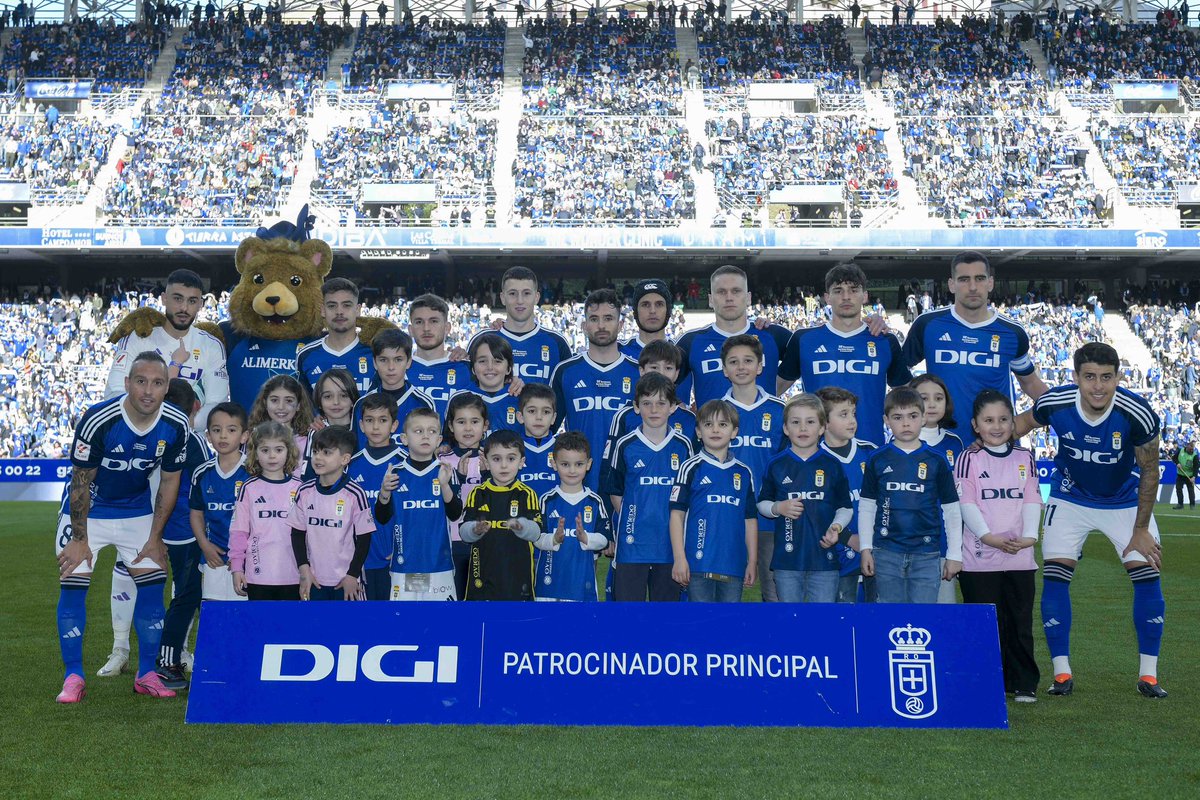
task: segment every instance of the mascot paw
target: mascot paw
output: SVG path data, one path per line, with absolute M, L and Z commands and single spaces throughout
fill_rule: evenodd
M 144 338 L 150 336 L 154 329 L 166 325 L 166 318 L 164 314 L 152 308 L 145 307 L 136 309 L 125 316 L 117 326 L 113 333 L 108 339 L 109 343 L 115 344 L 125 337 L 132 333 Z
M 377 334 L 383 330 L 392 329 L 398 327 L 391 322 L 381 317 L 360 316 L 358 320 L 359 334 L 359 339 L 363 344 L 370 345 Z

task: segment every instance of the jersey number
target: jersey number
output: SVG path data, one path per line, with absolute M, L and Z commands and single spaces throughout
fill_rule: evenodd
M 1053 517 L 1057 508 L 1057 504 L 1050 504 L 1046 506 L 1043 527 L 1048 529 L 1052 524 Z

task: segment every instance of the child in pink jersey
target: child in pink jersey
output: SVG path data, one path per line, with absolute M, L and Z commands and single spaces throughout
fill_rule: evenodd
M 471 392 L 459 392 L 452 396 L 447 407 L 443 435 L 443 450 L 438 459 L 457 471 L 460 488 L 460 496 L 464 497 L 476 486 L 482 482 L 481 472 L 482 456 L 481 443 L 490 423 L 486 404 L 480 396 Z M 459 531 L 461 520 L 452 520 L 449 525 L 457 597 L 462 599 L 465 595 L 470 545 L 462 540 Z
M 993 390 L 981 391 L 974 402 L 972 425 L 979 439 L 963 452 L 955 469 L 964 523 L 960 584 L 965 602 L 996 605 L 1005 686 L 1018 702 L 1035 702 L 1039 671 L 1034 655 L 1033 624 L 1034 579 L 1037 568 L 1033 551 L 1038 535 L 1042 504 L 1033 452 L 1013 444 L 1014 410 L 1008 397 Z
M 334 426 L 320 430 L 313 436 L 311 464 L 318 477 L 300 485 L 291 508 L 292 545 L 299 571 L 299 593 L 302 600 L 344 600 L 362 599 L 361 574 L 370 547 L 371 533 L 375 530 L 370 499 L 364 490 L 350 479 L 345 470 L 356 449 L 356 436 L 346 428 Z
M 248 448 L 246 468 L 251 477 L 241 488 L 235 506 L 230 529 L 229 560 L 235 592 L 252 600 L 299 600 L 299 576 L 291 542 L 290 508 L 301 482 L 292 475 L 299 457 L 291 431 L 279 422 L 264 422 L 253 430 Z

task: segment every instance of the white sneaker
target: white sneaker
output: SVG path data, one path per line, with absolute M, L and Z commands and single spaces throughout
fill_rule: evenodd
M 106 662 L 97 673 L 98 677 L 114 677 L 126 671 L 129 658 L 129 650 L 121 649 L 114 649 Z
M 194 661 L 194 654 L 190 651 L 184 650 L 181 656 L 181 664 L 184 670 L 192 673 Z

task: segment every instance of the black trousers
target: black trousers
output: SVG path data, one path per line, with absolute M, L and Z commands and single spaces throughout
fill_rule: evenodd
M 991 604 L 996 607 L 1005 691 L 1035 692 L 1041 675 L 1034 656 L 1033 619 L 1033 606 L 1035 594 L 1035 570 L 995 572 L 962 572 L 959 577 L 964 603 Z
M 630 602 L 647 601 L 647 595 L 650 602 L 679 602 L 682 588 L 671 577 L 672 563 L 658 564 L 622 563 L 615 569 L 613 583 L 613 600 L 619 602 Z
M 283 585 L 257 585 L 248 583 L 246 587 L 248 600 L 254 601 L 258 600 L 293 601 L 299 601 L 299 584 Z
M 1183 499 L 1184 487 L 1186 487 L 1190 506 L 1194 507 L 1195 503 L 1195 490 L 1193 480 L 1181 474 L 1177 473 L 1175 486 L 1175 490 L 1177 501 L 1177 505 L 1183 506 Z

